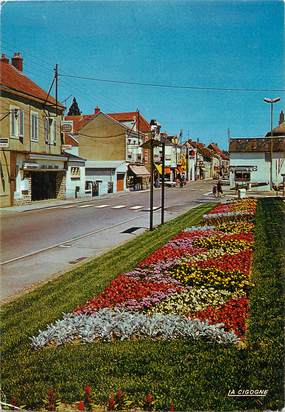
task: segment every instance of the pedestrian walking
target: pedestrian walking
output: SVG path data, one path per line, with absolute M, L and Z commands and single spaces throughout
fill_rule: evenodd
M 219 180 L 217 184 L 217 191 L 218 197 L 222 197 L 223 194 L 222 185 L 221 181 Z
M 217 186 L 215 183 L 213 186 L 212 192 L 214 197 L 217 198 Z

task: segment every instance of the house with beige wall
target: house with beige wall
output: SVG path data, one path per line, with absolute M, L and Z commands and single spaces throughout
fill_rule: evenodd
M 0 206 L 4 207 L 29 203 L 35 201 L 56 198 L 61 199 L 65 197 L 65 182 L 66 174 L 65 165 L 66 157 L 61 154 L 61 140 L 60 125 L 64 107 L 46 92 L 23 74 L 23 59 L 19 53 L 15 53 L 11 61 L 3 54 L 0 60 L 0 88 L 1 92 L 0 101 L 1 110 L 0 129 L 0 170 L 1 174 L 0 191 Z
M 98 111 L 91 115 L 69 116 L 65 116 L 65 120 L 73 122 L 73 135 L 78 142 L 78 155 L 86 160 L 85 167 L 85 172 L 86 192 L 91 194 L 91 196 L 99 196 L 103 194 L 124 191 L 126 190 L 127 162 L 127 141 L 130 131 L 128 127 L 122 124 L 100 111 Z

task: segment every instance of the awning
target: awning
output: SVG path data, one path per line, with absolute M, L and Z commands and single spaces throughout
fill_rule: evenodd
M 65 156 L 61 155 L 59 155 L 39 154 L 35 153 L 30 153 L 28 156 L 29 159 L 32 160 L 38 160 L 55 161 L 65 161 L 69 159 Z
M 159 165 L 155 164 L 156 168 L 160 175 L 162 175 L 162 165 Z M 169 174 L 171 173 L 171 169 L 169 167 L 165 167 L 164 170 L 164 174 Z
M 134 173 L 137 177 L 149 177 L 150 175 L 149 171 L 147 170 L 145 166 L 141 165 L 129 165 L 129 167 L 130 171 Z

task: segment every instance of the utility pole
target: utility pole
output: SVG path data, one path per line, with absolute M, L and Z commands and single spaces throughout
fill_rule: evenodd
M 275 98 L 264 98 L 263 101 L 270 104 L 270 130 L 271 128 L 270 137 L 271 135 L 270 142 L 270 190 L 272 190 L 273 186 L 273 104 L 279 102 L 280 100 L 280 98 L 279 97 Z
M 58 93 L 58 64 L 56 64 L 55 67 L 54 72 L 55 70 L 55 91 L 56 107 L 56 117 L 57 115 L 57 109 Z
M 162 183 L 161 202 L 161 224 L 164 224 L 164 214 L 165 196 L 165 143 L 164 141 L 160 144 L 162 144 Z

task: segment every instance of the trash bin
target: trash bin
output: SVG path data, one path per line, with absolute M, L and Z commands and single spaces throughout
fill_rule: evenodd
M 238 199 L 244 199 L 246 196 L 246 189 L 242 188 L 243 189 L 238 189 Z

